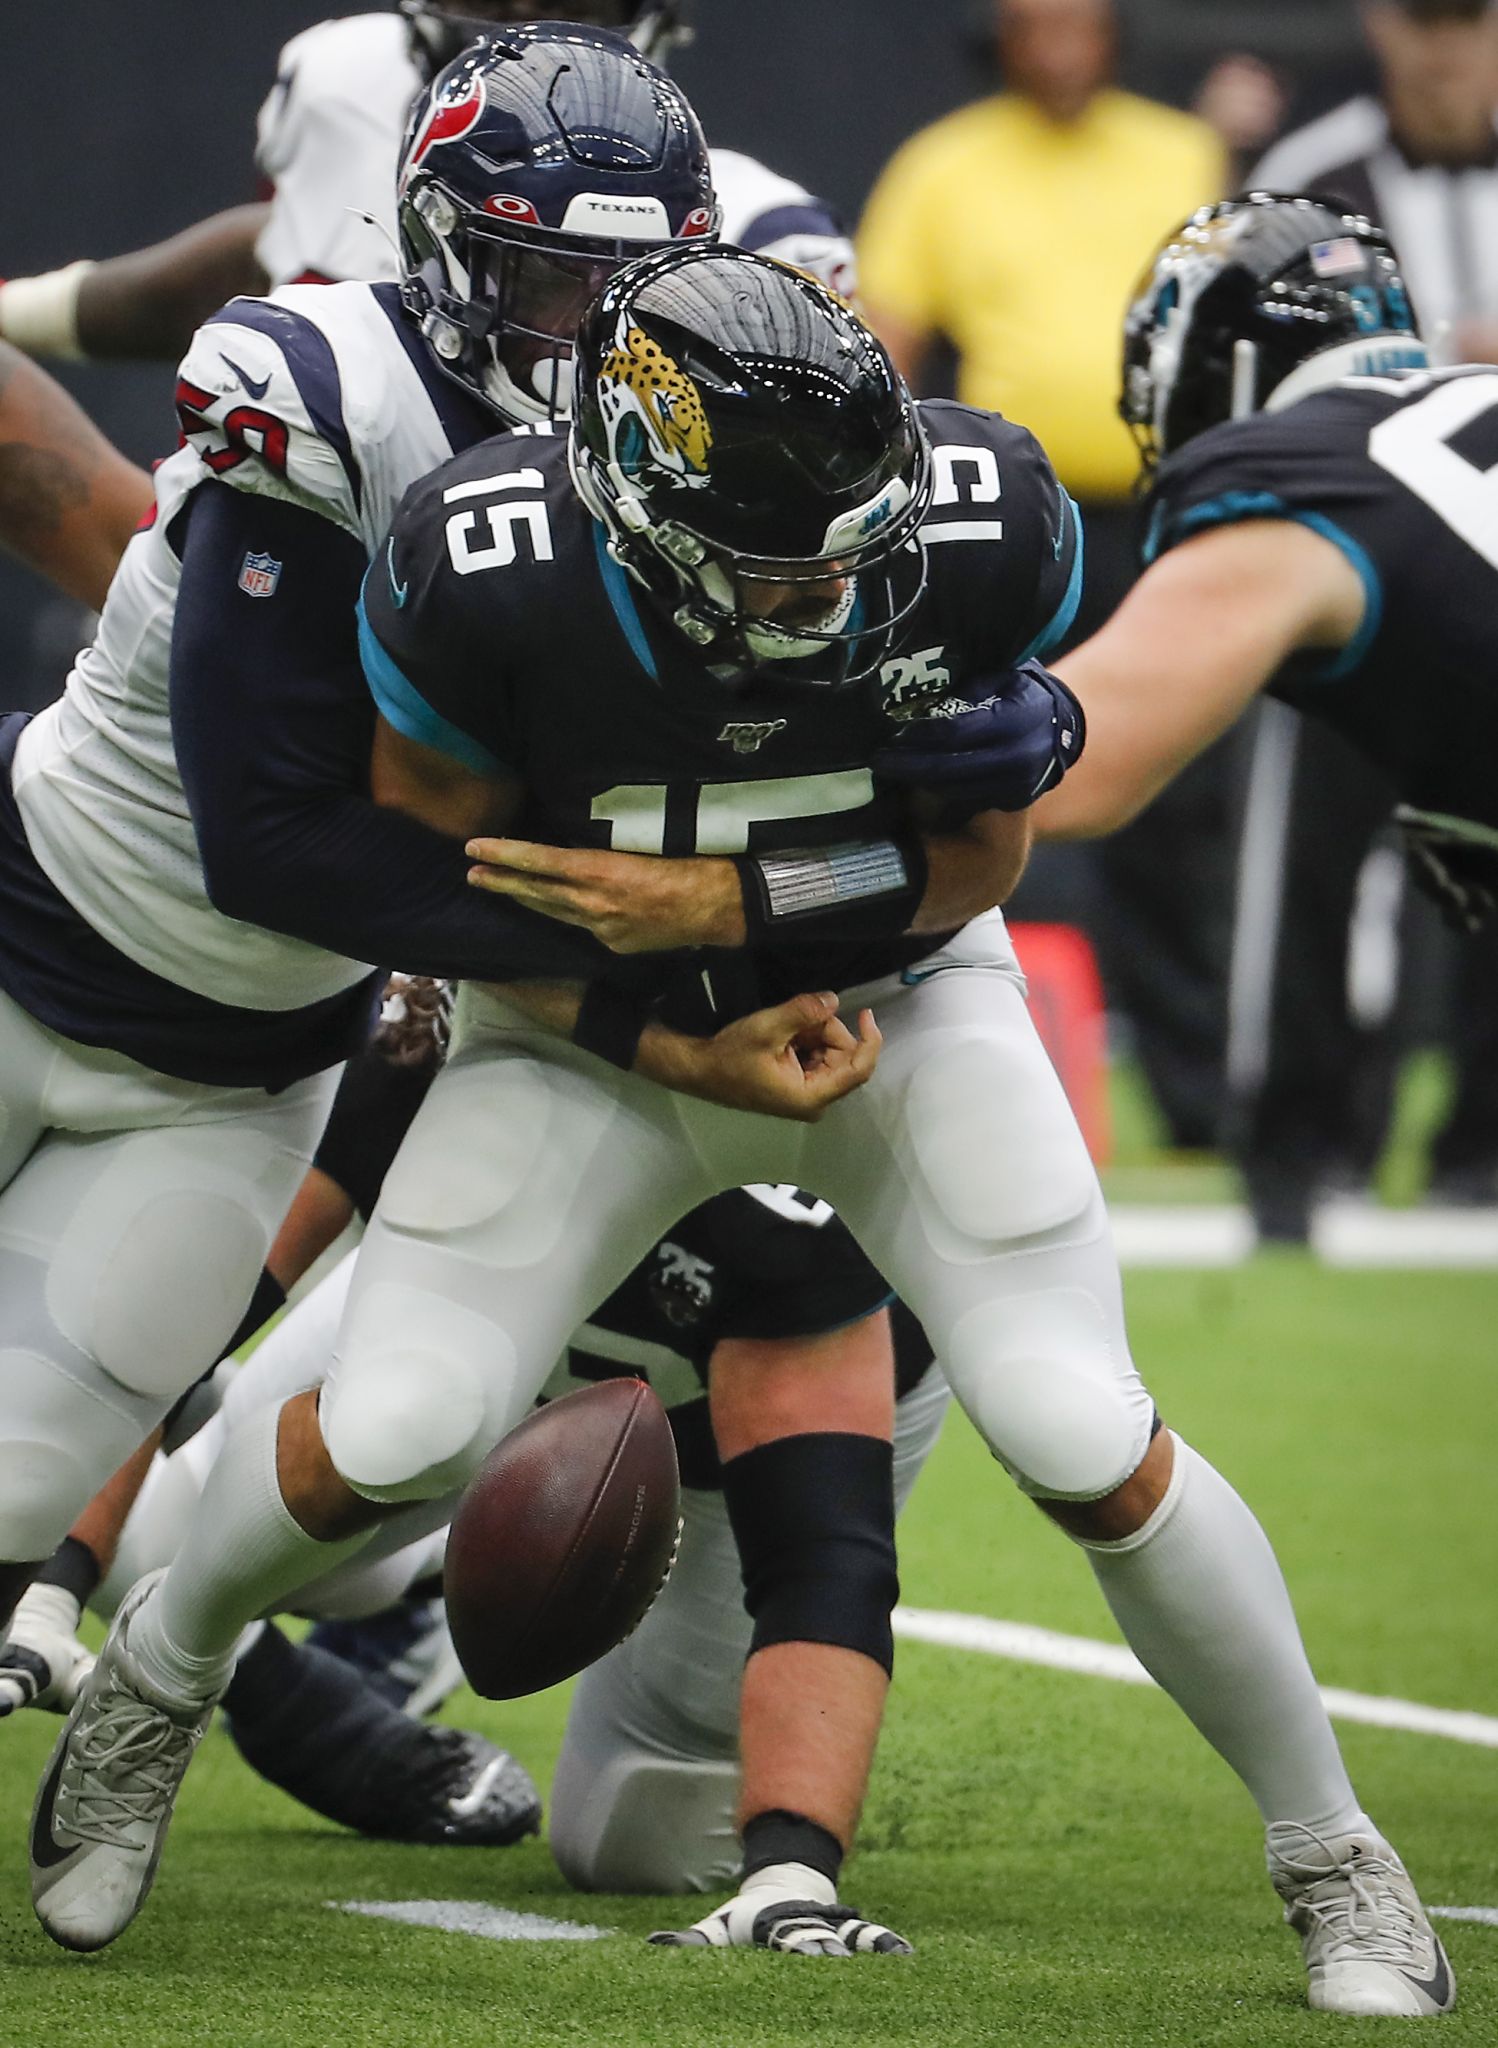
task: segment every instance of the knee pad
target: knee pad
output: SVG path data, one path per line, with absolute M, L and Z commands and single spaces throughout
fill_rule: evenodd
M 333 1465 L 352 1490 L 371 1500 L 388 1503 L 424 1500 L 464 1487 L 507 1426 L 507 1396 L 514 1379 L 514 1349 L 498 1326 L 450 1301 L 392 1285 L 375 1284 L 355 1300 L 342 1341 L 342 1355 L 324 1388 L 321 1405 L 323 1436 Z
M 821 1643 L 856 1651 L 893 1670 L 892 1610 L 898 1598 L 891 1445 L 862 1435 L 813 1433 L 782 1438 L 730 1459 L 723 1469 L 723 1492 L 743 1568 L 745 1604 L 755 1623 L 751 1650 L 789 1641 Z
M 61 1332 L 132 1395 L 170 1403 L 222 1354 L 253 1292 L 271 1234 L 270 1200 L 261 1214 L 251 1192 L 257 1171 L 276 1154 L 259 1133 L 245 1132 L 237 1141 L 251 1157 L 231 1171 L 174 1133 L 144 1135 L 114 1158 L 85 1190 L 59 1234 L 47 1279 L 47 1309 Z
M 548 1839 L 564 1879 L 577 1890 L 616 1893 L 700 1893 L 726 1890 L 737 1878 L 743 1852 L 734 1824 L 740 1772 L 737 1763 L 666 1759 L 626 1749 L 590 1773 L 563 1749 L 551 1793 Z
M 21 1561 L 47 1558 L 62 1540 L 78 1512 L 95 1490 L 91 1472 L 70 1447 L 44 1437 L 8 1431 L 0 1441 L 0 1560 Z M 25 1353 L 0 1350 L 0 1380 L 13 1373 L 50 1372 L 45 1362 Z M 19 1432 L 35 1426 L 24 1422 Z
M 1101 1498 L 1128 1479 L 1145 1454 L 1154 1424 L 1154 1407 L 1100 1301 L 1085 1288 L 1057 1289 L 978 1304 L 956 1323 L 944 1356 L 960 1399 L 996 1457 L 1024 1491 L 1036 1497 L 1082 1501 Z
M 91 1395 L 87 1387 L 44 1355 L 30 1349 L 0 1349 L 0 1541 L 0 1560 L 19 1561 L 48 1558 L 88 1500 L 134 1449 L 144 1431 L 130 1419 Z

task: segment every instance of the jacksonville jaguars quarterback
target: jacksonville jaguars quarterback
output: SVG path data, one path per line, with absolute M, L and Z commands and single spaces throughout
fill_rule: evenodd
M 366 1036 L 380 960 L 450 972 L 557 971 L 558 954 L 539 920 L 476 918 L 451 843 L 367 801 L 370 715 L 358 671 L 352 608 L 370 551 L 411 479 L 506 422 L 550 417 L 577 312 L 610 269 L 652 243 L 710 233 L 716 218 L 701 133 L 681 93 L 627 43 L 598 31 L 519 29 L 441 78 L 413 122 L 401 185 L 407 271 L 401 286 L 307 288 L 232 304 L 201 330 L 183 364 L 177 394 L 185 445 L 157 471 L 154 519 L 127 546 L 98 630 L 55 706 L 0 723 L 0 1000 L 6 1056 L 0 1071 L 0 1256 L 4 1261 L 4 1444 L 0 1456 L 0 1616 L 90 1496 L 228 1341 L 323 1123 L 337 1063 Z M 577 143 L 560 159 L 553 147 L 559 121 Z M 492 156 L 507 164 L 497 208 Z
M 139 1792 L 140 1836 L 81 1856 L 75 1911 L 125 1925 L 150 1883 L 180 1776 L 249 1617 L 346 1555 L 377 1518 L 458 1485 L 527 1411 L 567 1333 L 681 1215 L 725 1187 L 794 1181 L 830 1201 L 927 1331 L 959 1400 L 1008 1472 L 1084 1550 L 1124 1634 L 1169 1694 L 1240 1775 L 1269 1827 L 1332 1840 L 1379 1841 L 1348 1780 L 1268 1541 L 1237 1494 L 1160 1420 L 1131 1360 L 1102 1198 L 1081 1137 L 1032 1027 L 998 903 L 1023 863 L 1026 807 L 1063 775 L 1082 738 L 1072 699 L 1034 662 L 1068 621 L 1081 571 L 1075 514 L 1024 430 L 960 407 L 913 404 L 879 344 L 849 309 L 807 277 L 744 253 L 698 249 L 646 257 L 607 286 L 578 331 L 573 431 L 487 444 L 414 488 L 365 582 L 364 655 L 379 714 L 372 771 L 377 797 L 462 834 L 506 804 L 519 827 L 557 842 L 478 840 L 482 865 L 568 922 L 603 922 L 642 956 L 688 950 L 706 1010 L 719 1018 L 809 974 L 837 991 L 806 1013 L 878 1005 L 885 1049 L 858 1089 L 805 1123 L 692 1099 L 701 1043 L 657 1014 L 655 986 L 462 991 L 455 1046 L 387 1181 L 359 1260 L 321 1402 L 299 1396 L 265 1422 L 251 1484 L 206 1489 L 176 1564 L 124 1606 L 73 1724 L 86 1734 L 114 1686 L 182 1740 Z M 1343 1911 L 1337 1965 L 1311 1994 L 1344 2010 L 1414 2012 L 1450 2001 L 1444 1958 L 1420 1986 L 1417 1947 L 1434 1939 L 1402 1872 L 1401 1915 L 1368 1915 L 1359 1873 L 1324 1876 L 1306 1913 Z M 88 1795 L 86 1743 L 63 1737 L 61 1774 Z
M 1474 931 L 1498 907 L 1498 612 L 1498 483 L 1498 371 L 1487 365 L 1432 371 L 1391 243 L 1378 228 L 1311 198 L 1255 194 L 1200 211 L 1166 242 L 1127 321 L 1123 409 L 1153 464 L 1146 574 L 1115 618 L 1063 665 L 1088 710 L 1089 748 L 1084 769 L 1037 809 L 1037 829 L 1048 836 L 1085 837 L 1123 825 L 1262 691 L 1335 729 L 1387 774 L 1414 875 L 1458 927 Z

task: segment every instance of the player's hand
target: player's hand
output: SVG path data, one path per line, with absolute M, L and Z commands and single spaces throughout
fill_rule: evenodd
M 880 779 L 934 793 L 940 801 L 940 825 L 955 827 L 983 810 L 1023 811 L 1058 784 L 1084 751 L 1086 728 L 1081 704 L 1063 682 L 1033 660 L 998 677 L 974 678 L 953 691 L 921 716 L 906 720 L 894 742 L 876 755 L 871 765 Z
M 1479 932 L 1498 912 L 1498 830 L 1470 821 L 1425 812 L 1403 804 L 1395 812 L 1411 871 L 1422 891 L 1436 902 L 1447 924 L 1468 935 Z
M 652 1945 L 679 1947 L 762 1947 L 800 1955 L 844 1957 L 866 1953 L 905 1955 L 913 1953 L 912 1945 L 891 1929 L 863 1919 L 832 1897 L 833 1887 L 817 1873 L 799 1865 L 785 1865 L 757 1873 L 739 1894 L 686 1929 L 655 1932 L 649 1938 Z
M 654 1026 L 646 1028 L 636 1062 L 637 1070 L 671 1088 L 731 1107 L 799 1122 L 815 1122 L 836 1102 L 866 1083 L 875 1070 L 883 1039 L 870 1011 L 860 1013 L 856 1037 L 838 1015 L 836 994 L 805 994 L 773 1008 L 752 1013 L 703 1040 Z
M 40 1707 L 63 1715 L 70 1711 L 96 1659 L 76 1637 L 81 1612 L 77 1598 L 58 1585 L 33 1585 L 23 1594 L 11 1622 L 8 1638 L 0 1649 L 0 1717 L 27 1707 Z
M 475 864 L 467 877 L 472 886 L 505 896 L 542 915 L 586 929 L 618 954 L 675 950 L 692 946 L 742 946 L 745 932 L 739 876 L 731 859 L 711 857 L 678 858 L 548 846 L 516 840 L 479 838 L 469 842 L 465 851 Z

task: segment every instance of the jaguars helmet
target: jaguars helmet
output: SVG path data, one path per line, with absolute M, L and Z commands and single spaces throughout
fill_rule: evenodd
M 400 0 L 400 11 L 408 23 L 413 56 L 427 82 L 473 42 L 493 34 L 497 27 L 558 18 L 547 0 L 460 0 L 451 8 L 441 0 Z M 673 48 L 690 39 L 691 31 L 684 21 L 685 0 L 564 0 L 568 22 L 609 29 L 626 36 L 646 58 L 664 65 Z
M 1264 409 L 1276 410 L 1344 377 L 1426 366 L 1428 359 L 1394 249 L 1385 234 L 1370 221 L 1314 196 L 1255 193 L 1202 207 L 1169 238 L 1147 272 L 1126 320 L 1121 413 L 1138 440 L 1147 467 L 1212 425 Z
M 621 264 L 660 244 L 715 237 L 719 222 L 706 145 L 695 116 L 680 89 L 620 36 L 565 23 L 550 22 L 503 30 L 468 49 L 436 78 L 412 109 L 396 183 L 403 300 L 442 367 L 511 425 L 534 424 L 565 415 L 571 394 L 570 355 L 577 322 L 604 282 Z
M 925 559 L 917 535 L 932 492 L 930 452 L 915 406 L 882 345 L 847 304 L 803 272 L 736 248 L 677 248 L 639 260 L 612 279 L 584 318 L 577 338 L 571 463 L 578 494 L 603 527 L 610 553 L 724 679 L 783 662 L 786 681 L 842 685 L 869 675 L 896 647 L 925 587 Z

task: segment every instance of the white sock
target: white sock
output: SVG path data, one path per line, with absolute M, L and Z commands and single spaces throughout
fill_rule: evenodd
M 128 1648 L 148 1684 L 169 1698 L 205 1699 L 220 1691 L 232 1672 L 241 1632 L 301 1586 L 355 1554 L 369 1539 L 368 1529 L 340 1542 L 319 1542 L 301 1528 L 283 1501 L 277 1476 L 278 1407 L 259 1409 L 229 1433 L 186 1526 L 180 1548 L 164 1579 L 131 1622 Z
M 1293 1820 L 1326 1835 L 1373 1829 L 1355 1796 L 1307 1660 L 1285 1582 L 1267 1537 L 1245 1503 L 1210 1465 L 1177 1437 L 1174 1441 L 1174 1470 L 1165 1497 L 1143 1528 L 1118 1543 L 1084 1545 L 1105 1598 L 1132 1649 L 1151 1674 L 1244 1782 L 1267 1824 Z

